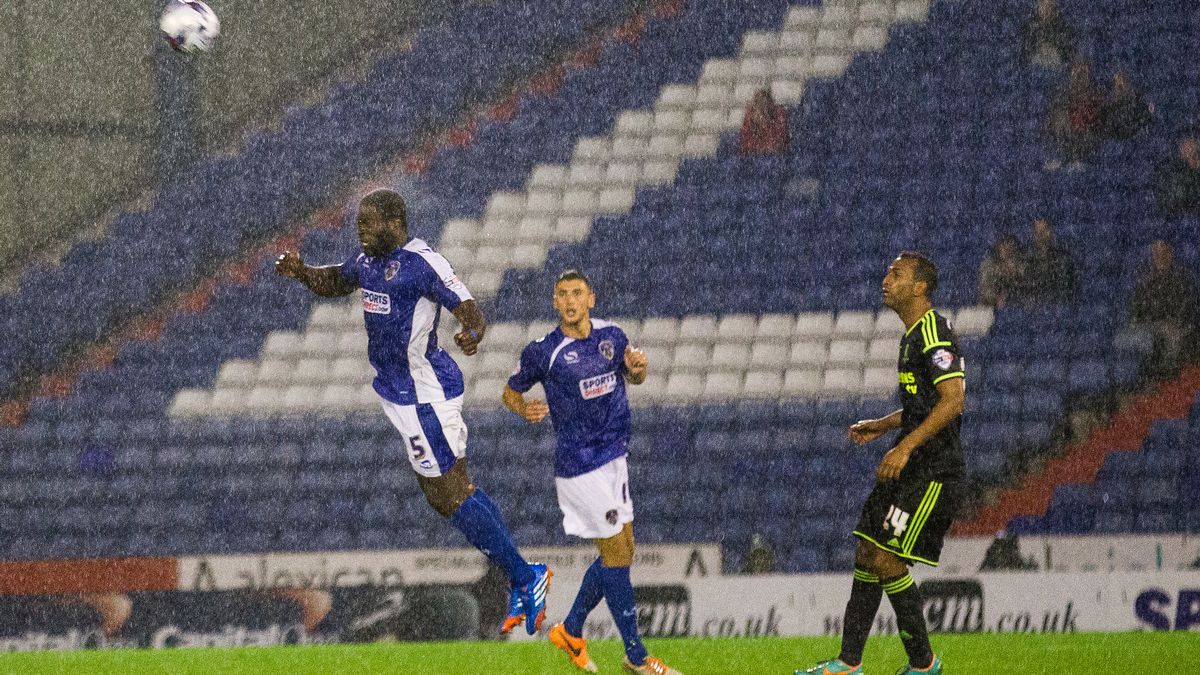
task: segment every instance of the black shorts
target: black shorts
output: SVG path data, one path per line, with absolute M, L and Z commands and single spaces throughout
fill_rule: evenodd
M 961 492 L 961 481 L 900 480 L 896 481 L 878 482 L 867 498 L 853 535 L 900 557 L 909 563 L 918 562 L 937 567 L 944 539 L 958 509 Z

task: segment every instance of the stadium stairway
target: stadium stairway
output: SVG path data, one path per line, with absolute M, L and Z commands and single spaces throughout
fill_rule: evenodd
M 1191 446 L 1191 452 L 1175 456 L 1175 463 L 1165 462 L 1151 472 L 1122 471 L 1125 465 L 1146 459 L 1153 444 L 1152 431 L 1160 428 L 1178 433 L 1187 429 L 1189 413 L 1195 428 L 1200 410 L 1200 366 L 1193 366 L 1184 371 L 1180 376 L 1138 396 L 1104 426 L 1095 430 L 1085 439 L 1069 447 L 1063 455 L 1049 460 L 1043 470 L 1028 475 L 1017 485 L 1001 494 L 995 502 L 980 509 L 970 521 L 955 525 L 954 533 L 964 535 L 988 535 L 1010 527 L 1019 532 L 1038 532 L 1054 529 L 1052 522 L 1067 531 L 1087 531 L 1104 505 L 1078 499 L 1099 476 L 1142 477 L 1148 480 L 1169 481 L 1169 486 L 1163 490 L 1168 496 L 1176 489 L 1184 490 L 1180 494 L 1195 495 L 1180 481 L 1184 467 L 1195 467 L 1198 435 L 1192 434 L 1189 446 L 1185 435 L 1170 445 L 1184 451 Z M 1154 509 L 1155 517 L 1138 524 L 1128 504 L 1123 503 L 1118 519 L 1096 527 L 1102 531 L 1172 531 L 1183 529 L 1193 532 L 1200 531 L 1200 519 L 1181 523 L 1165 517 L 1162 509 Z M 1068 512 L 1054 520 L 1047 512 L 1053 505 Z M 1170 420 L 1181 420 L 1181 430 L 1163 424 Z M 1109 501 L 1108 494 L 1099 495 L 1103 504 Z M 1181 497 L 1181 507 L 1191 497 Z M 1196 508 L 1188 508 L 1189 519 Z M 1078 526 L 1062 525 L 1069 521 Z

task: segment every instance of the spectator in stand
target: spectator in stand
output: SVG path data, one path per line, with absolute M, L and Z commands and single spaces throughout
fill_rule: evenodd
M 1033 247 L 1026 264 L 1026 292 L 1030 302 L 1049 304 L 1061 304 L 1074 302 L 1078 288 L 1078 275 L 1076 263 L 1068 250 L 1057 243 L 1051 223 L 1045 218 L 1040 218 L 1033 223 Z
M 1146 331 L 1153 339 L 1153 361 L 1147 366 L 1152 376 L 1168 376 L 1176 373 L 1184 360 L 1190 360 L 1195 354 L 1195 339 L 1198 311 L 1197 292 L 1190 275 L 1175 264 L 1173 248 L 1159 239 L 1150 245 L 1150 263 L 1134 290 L 1130 302 L 1130 316 L 1133 327 Z
M 1108 137 L 1119 140 L 1126 140 L 1133 137 L 1153 121 L 1154 106 L 1146 100 L 1143 92 L 1134 85 L 1126 72 L 1119 71 L 1113 75 L 1112 89 L 1102 111 L 1102 121 L 1103 133 Z
M 979 291 L 980 303 L 999 308 L 1020 302 L 1025 286 L 1025 263 L 1019 242 L 1015 236 L 1007 233 L 996 242 L 990 255 L 985 259 L 980 268 L 979 283 Z
M 1084 163 L 1092 161 L 1099 147 L 1101 127 L 1101 118 L 1104 100 L 1101 91 L 1093 79 L 1090 66 L 1084 58 L 1077 56 L 1070 64 L 1067 81 L 1057 92 L 1051 104 L 1048 126 L 1049 135 L 1059 154 L 1046 163 L 1046 170 L 1057 170 L 1064 162 L 1070 164 L 1072 168 L 1081 168 Z
M 1188 214 L 1200 214 L 1200 144 L 1194 134 L 1188 134 L 1179 140 L 1177 157 L 1163 162 L 1156 170 L 1154 181 L 1154 189 L 1160 215 L 1171 217 Z
M 1068 24 L 1056 0 L 1038 0 L 1033 13 L 1021 27 L 1021 55 L 1025 62 L 1047 67 L 1057 68 L 1068 62 L 1075 53 L 1075 41 L 1074 32 Z
M 783 153 L 788 149 L 790 138 L 788 123 L 788 114 L 785 108 L 774 101 L 769 90 L 765 88 L 756 92 L 753 98 L 746 108 L 739 137 L 738 150 L 741 155 L 762 155 Z

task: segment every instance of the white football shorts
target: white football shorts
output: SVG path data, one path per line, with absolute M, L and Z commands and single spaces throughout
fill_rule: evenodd
M 438 477 L 451 469 L 457 459 L 465 457 L 468 431 L 461 414 L 463 398 L 459 396 L 449 400 L 413 405 L 399 405 L 381 398 L 381 405 L 388 418 L 403 437 L 404 447 L 414 471 L 425 477 Z
M 569 535 L 590 539 L 606 539 L 619 533 L 625 524 L 633 521 L 634 516 L 632 500 L 629 494 L 627 460 L 623 455 L 590 472 L 573 477 L 555 479 L 558 500 L 564 516 L 563 523 L 564 531 Z

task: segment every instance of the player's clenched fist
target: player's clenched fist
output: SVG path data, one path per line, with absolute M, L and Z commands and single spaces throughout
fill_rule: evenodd
M 624 353 L 624 365 L 631 376 L 638 377 L 644 374 L 647 368 L 648 362 L 646 354 L 641 350 L 627 346 Z
M 276 273 L 282 276 L 293 278 L 298 278 L 305 266 L 303 260 L 298 252 L 286 251 L 279 255 L 275 263 L 275 267 Z
M 519 414 L 526 420 L 531 423 L 538 423 L 545 419 L 549 412 L 549 407 L 544 401 L 534 399 L 526 402 L 522 407 Z
M 479 344 L 481 340 L 481 336 L 474 330 L 464 330 L 454 335 L 455 342 L 462 352 L 467 356 L 471 356 L 477 353 Z

